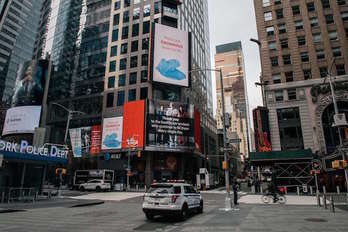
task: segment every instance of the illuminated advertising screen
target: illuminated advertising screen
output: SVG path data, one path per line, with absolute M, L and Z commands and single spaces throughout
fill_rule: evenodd
M 189 83 L 189 36 L 188 32 L 184 31 L 171 27 L 160 24 L 155 24 L 154 28 L 153 59 L 153 81 L 158 82 L 181 86 L 188 87 Z
M 176 151 L 194 151 L 194 107 L 193 105 L 178 103 L 163 101 L 156 101 L 150 100 L 149 103 L 147 115 L 147 149 L 151 150 Z
M 104 118 L 103 124 L 102 141 L 102 150 L 108 150 L 121 149 L 122 145 L 122 135 L 123 121 L 123 117 L 113 117 L 111 118 Z

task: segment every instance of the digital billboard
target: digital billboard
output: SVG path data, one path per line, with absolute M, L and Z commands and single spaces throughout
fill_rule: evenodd
M 153 59 L 153 81 L 158 82 L 182 86 L 189 87 L 189 36 L 188 32 L 184 31 L 171 27 L 160 24 L 155 24 L 154 28 Z
M 179 151 L 183 151 L 187 150 L 192 151 L 194 148 L 194 109 L 193 105 L 163 101 L 157 101 L 149 100 L 149 103 L 147 115 L 146 139 L 147 143 L 146 145 L 148 150 Z
M 104 118 L 103 124 L 102 141 L 102 150 L 108 150 L 121 149 L 122 145 L 122 135 L 123 121 L 123 117 L 113 117 L 111 118 Z
M 144 121 L 145 107 L 145 103 L 144 99 L 139 101 L 129 102 L 124 105 L 123 116 L 123 134 L 122 132 L 123 141 L 127 141 L 130 138 L 137 141 L 137 147 L 141 149 L 144 145 Z M 129 147 L 127 142 L 122 143 L 122 148 L 127 148 Z
M 69 133 L 74 157 L 85 157 L 89 155 L 95 155 L 100 153 L 101 139 L 101 126 L 99 125 L 94 125 L 96 126 L 89 127 L 85 127 L 69 129 Z

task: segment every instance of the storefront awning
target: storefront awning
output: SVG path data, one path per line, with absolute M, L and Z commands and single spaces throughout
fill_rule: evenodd
M 281 151 L 261 152 L 252 152 L 249 154 L 249 158 L 251 162 L 264 161 L 291 160 L 309 160 L 313 159 L 313 154 L 311 149 L 305 149 L 307 150 L 293 151 Z
M 47 156 L 35 154 L 31 154 L 14 152 L 5 151 L 1 151 L 0 154 L 1 155 L 3 156 L 4 160 L 13 160 L 26 162 L 24 161 L 36 161 L 49 164 L 49 163 L 54 164 L 67 164 L 67 160 L 66 158 Z

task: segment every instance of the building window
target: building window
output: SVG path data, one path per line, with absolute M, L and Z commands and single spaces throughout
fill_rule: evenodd
M 296 89 L 289 89 L 287 90 L 288 94 L 288 100 L 296 100 L 297 98 L 296 93 Z
M 277 75 L 272 75 L 272 79 L 274 84 L 278 84 L 281 83 L 281 75 L 279 74 L 275 74 Z
M 277 5 L 281 4 L 281 0 L 274 0 L 274 4 Z
M 138 50 L 138 41 L 136 40 L 137 41 L 132 41 L 131 44 L 131 52 L 137 52 Z
M 310 19 L 310 23 L 311 27 L 315 27 L 319 26 L 318 22 L 318 18 L 317 17 L 313 17 L 311 18 Z
M 120 9 L 121 5 L 121 2 L 120 1 L 116 1 L 114 5 L 114 9 L 115 11 Z
M 149 48 L 149 40 L 150 39 L 146 38 L 142 40 L 142 50 L 148 50 Z
M 330 31 L 329 33 L 329 37 L 331 41 L 334 41 L 338 39 L 337 35 L 337 31 Z
M 293 15 L 297 15 L 300 14 L 300 8 L 297 4 L 296 6 L 292 6 L 292 11 Z
M 107 98 L 106 107 L 108 108 L 113 107 L 114 103 L 114 93 L 109 93 L 107 94 Z
M 134 8 L 133 11 L 133 20 L 138 20 L 140 17 L 140 11 L 141 11 L 139 7 L 138 8 Z
M 317 59 L 321 60 L 319 59 L 325 59 L 325 53 L 323 49 L 318 49 L 316 50 L 317 58 Z
M 308 3 L 307 4 L 307 11 L 310 12 L 315 11 L 315 7 L 314 2 L 310 2 Z
M 333 56 L 336 57 L 340 57 L 342 55 L 341 52 L 340 47 L 334 47 L 336 48 L 332 48 Z
M 288 53 L 288 55 L 283 55 L 283 64 L 286 65 L 290 65 L 291 63 L 291 57 Z
M 272 19 L 272 12 L 265 12 L 264 15 L 264 20 L 267 21 L 271 21 Z
M 309 69 L 305 69 L 307 70 L 303 70 L 304 78 L 306 80 L 311 79 L 311 70 Z
M 119 25 L 119 17 L 120 19 L 119 14 L 115 14 L 113 18 L 113 24 L 114 26 Z
M 134 5 L 141 3 L 142 0 L 134 0 Z
M 143 54 L 141 58 L 141 62 L 142 66 L 148 66 L 148 54 Z
M 332 14 L 328 15 L 325 15 L 325 19 L 327 24 L 331 24 L 334 23 L 334 19 Z
M 283 14 L 283 9 L 280 9 L 276 10 L 276 18 L 279 19 L 280 19 L 284 17 Z
M 121 45 L 121 49 L 120 53 L 123 54 L 127 54 L 128 50 L 128 43 L 124 43 Z
M 132 0 L 124 0 L 124 7 L 129 7 L 130 5 L 130 1 Z
M 124 74 L 120 74 L 118 80 L 118 87 L 124 87 L 126 82 L 126 75 Z
M 319 69 L 321 78 L 325 78 L 327 76 L 328 72 L 327 67 L 320 67 Z
M 309 62 L 309 57 L 308 52 L 302 52 L 303 53 L 300 53 L 302 63 L 303 62 Z
M 137 83 L 137 72 L 132 72 L 134 73 L 130 73 L 129 78 L 129 85 L 133 85 Z
M 338 64 L 337 63 L 336 68 L 337 75 L 346 75 L 345 69 L 345 65 L 343 64 Z
M 346 12 L 341 12 L 341 17 L 344 22 L 348 21 L 348 11 L 344 11 Z
M 130 27 L 126 26 L 122 28 L 122 39 L 127 39 L 128 37 L 129 28 Z
M 317 43 L 321 42 L 321 34 L 320 33 L 316 33 L 314 34 L 313 35 L 313 42 Z
M 116 29 L 112 31 L 112 42 L 114 42 L 118 40 L 118 33 L 119 31 L 120 30 Z
M 138 57 L 136 56 L 132 56 L 130 62 L 130 68 L 136 68 L 138 65 Z
M 278 57 L 271 57 L 270 60 L 271 58 L 271 63 L 273 67 L 280 65 L 278 63 Z
M 147 70 L 143 70 L 142 72 L 141 70 L 141 83 L 147 82 L 148 80 L 148 71 Z
M 120 70 L 125 70 L 127 67 L 127 58 L 122 58 L 124 59 L 120 59 Z
M 110 56 L 112 57 L 117 56 L 117 45 L 113 46 L 111 48 Z
M 294 78 L 293 80 L 293 72 L 291 71 L 287 72 L 285 72 L 286 82 L 293 82 Z
M 115 72 L 116 70 L 116 61 L 111 61 L 109 64 L 109 72 Z
M 129 11 L 124 11 L 123 14 L 123 23 L 128 23 L 129 21 Z
M 123 91 L 118 91 L 117 98 L 117 106 L 122 106 L 124 105 L 125 97 L 125 92 Z
M 345 5 L 346 4 L 346 0 L 337 0 L 337 4 L 340 5 Z
M 150 31 L 150 21 L 145 21 L 147 22 L 143 22 L 143 34 L 148 34 Z
M 136 89 L 130 89 L 128 92 L 128 101 L 130 102 L 131 101 L 135 101 L 136 99 Z
M 263 7 L 267 7 L 270 6 L 270 0 L 263 0 Z
M 132 37 L 135 37 L 139 35 L 139 24 L 133 24 L 132 27 Z
M 322 6 L 324 8 L 330 8 L 330 4 L 329 0 L 321 0 Z
M 301 120 L 298 107 L 294 108 L 277 109 L 278 122 L 280 138 L 281 148 L 283 151 L 288 150 L 300 150 L 304 149 L 304 145 L 302 133 Z
M 288 39 L 281 39 L 280 42 L 282 50 L 283 49 L 288 48 Z
M 278 30 L 279 34 L 281 34 L 286 33 L 286 29 L 285 24 L 278 24 Z
M 276 42 L 273 41 L 268 43 L 268 48 L 271 50 L 276 50 Z
M 151 12 L 151 5 L 149 4 L 144 6 L 143 17 L 147 17 L 150 16 Z
M 283 91 L 281 90 L 277 90 L 279 91 L 275 91 L 275 99 L 278 103 L 279 102 L 284 100 L 283 95 Z
M 109 77 L 108 80 L 108 89 L 115 88 L 115 77 L 113 76 L 111 77 Z
M 270 27 L 266 27 L 266 31 L 268 36 L 274 35 L 274 26 L 268 26 Z
M 160 7 L 161 9 L 160 4 L 160 2 L 155 2 L 154 5 L 154 14 L 156 14 L 160 13 Z
M 303 46 L 307 43 L 306 42 L 305 36 L 299 36 L 298 38 L 297 36 L 298 44 L 299 46 Z
M 295 28 L 296 30 L 300 30 L 303 29 L 303 22 L 301 19 L 300 21 L 296 21 L 295 24 Z
M 142 88 L 140 90 L 140 99 L 143 100 L 148 98 L 148 88 L 146 87 Z

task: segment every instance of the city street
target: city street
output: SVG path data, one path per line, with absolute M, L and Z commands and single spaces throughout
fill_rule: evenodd
M 258 196 L 246 196 L 242 197 L 239 211 L 226 212 L 221 210 L 224 204 L 224 199 L 225 195 L 221 193 L 204 193 L 205 206 L 203 214 L 192 216 L 184 222 L 179 221 L 173 218 L 157 218 L 152 222 L 147 221 L 141 209 L 142 197 L 137 193 L 132 193 L 127 200 L 127 193 L 108 193 L 109 199 L 103 204 L 85 207 L 76 207 L 72 208 L 67 204 L 52 206 L 45 206 L 38 208 L 27 209 L 21 212 L 5 213 L 0 213 L 0 231 L 13 231 L 17 232 L 24 231 L 91 231 L 95 232 L 112 231 L 187 231 L 191 232 L 196 231 L 275 231 L 336 231 L 346 231 L 348 224 L 347 218 L 348 212 L 336 208 L 336 214 L 314 205 L 304 205 L 300 199 L 298 205 L 264 205 L 260 203 L 255 204 L 255 200 L 249 200 Z M 105 198 L 105 193 L 96 193 L 98 194 L 91 194 L 93 199 L 100 194 L 101 198 Z M 110 200 L 112 195 L 115 196 L 114 200 Z M 249 201 L 254 203 L 250 204 Z

